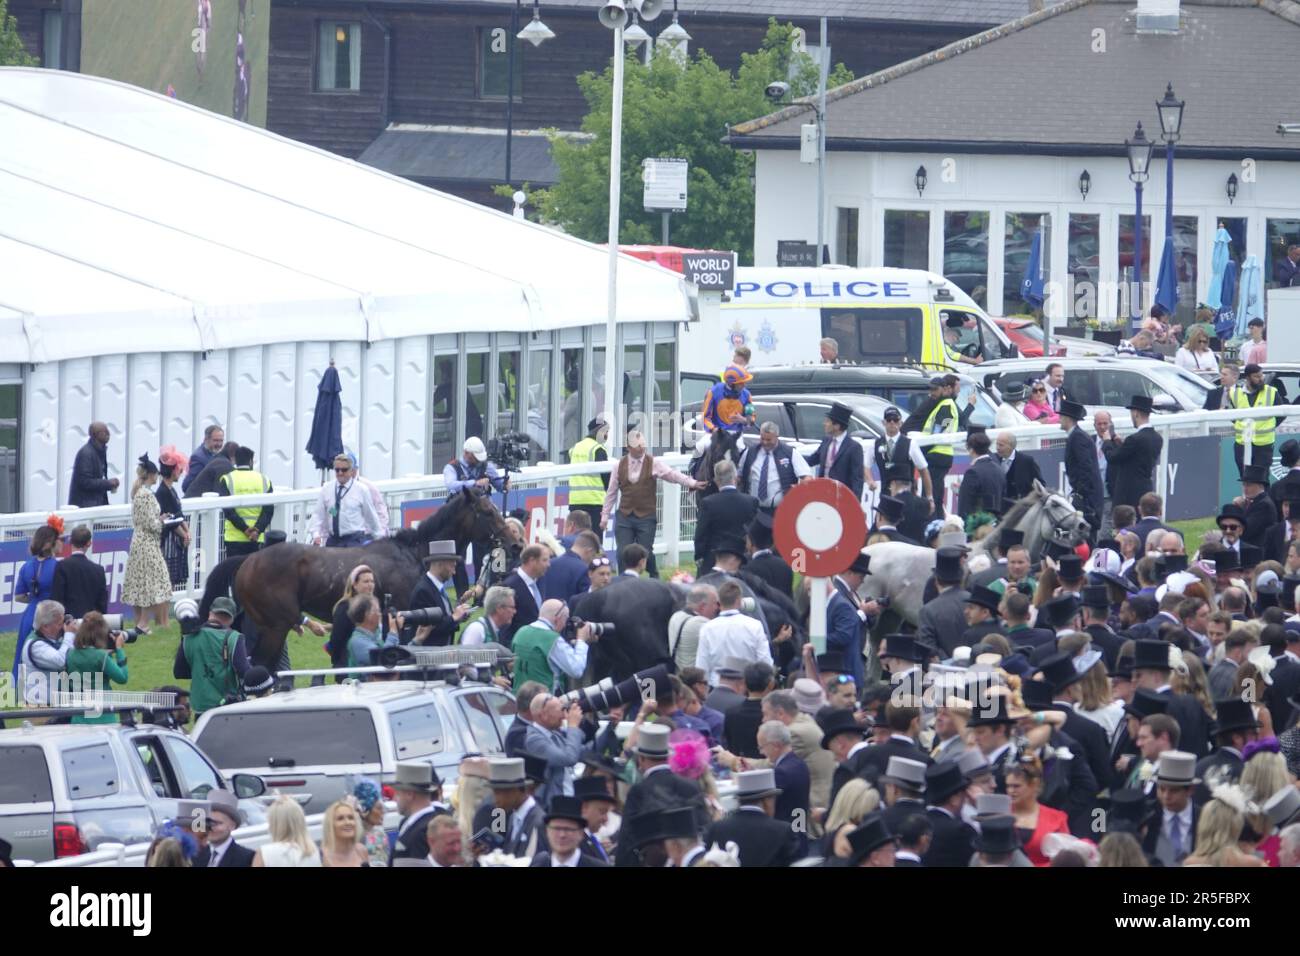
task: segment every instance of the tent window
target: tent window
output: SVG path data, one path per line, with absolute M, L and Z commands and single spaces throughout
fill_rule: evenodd
M 361 27 L 359 22 L 322 21 L 318 26 L 317 59 L 317 89 L 323 91 L 360 91 Z

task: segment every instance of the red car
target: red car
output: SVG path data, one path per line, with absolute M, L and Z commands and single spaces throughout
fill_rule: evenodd
M 1022 318 L 1010 318 L 1001 317 L 992 319 L 1017 347 L 1021 356 L 1039 358 L 1043 356 L 1044 335 L 1042 330 L 1033 320 Z M 1063 356 L 1067 353 L 1065 347 L 1054 343 L 1052 349 L 1053 356 Z

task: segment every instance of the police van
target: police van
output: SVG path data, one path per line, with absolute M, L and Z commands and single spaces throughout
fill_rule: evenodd
M 840 362 L 910 364 L 969 371 L 974 361 L 1016 357 L 1019 351 L 982 309 L 954 283 L 937 274 L 917 270 L 826 266 L 815 268 L 738 267 L 734 287 L 719 303 L 701 295 L 699 321 L 690 323 L 681 340 L 682 372 L 718 375 L 739 345 L 750 347 L 752 367 L 820 361 L 819 341 L 827 336 L 838 341 Z

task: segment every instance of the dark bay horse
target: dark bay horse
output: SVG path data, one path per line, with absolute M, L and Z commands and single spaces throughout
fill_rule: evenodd
M 707 483 L 705 488 L 697 492 L 697 503 L 707 497 L 717 492 L 719 488 L 713 478 L 714 465 L 727 458 L 738 467 L 745 445 L 739 433 L 718 429 L 712 432 L 709 446 L 703 454 L 695 473 L 696 478 Z
M 277 544 L 246 557 L 235 575 L 235 599 L 261 635 L 253 655 L 256 662 L 274 670 L 287 632 L 299 626 L 303 612 L 328 622 L 343 594 L 348 575 L 358 564 L 366 564 L 376 573 L 376 595 L 391 594 L 393 610 L 406 610 L 411 593 L 423 572 L 422 560 L 431 541 L 453 539 L 462 557 L 470 543 L 487 541 L 515 553 L 523 546 L 511 536 L 499 511 L 486 493 L 467 492 L 455 495 L 414 529 L 402 529 L 392 536 L 358 548 L 320 548 L 289 542 Z

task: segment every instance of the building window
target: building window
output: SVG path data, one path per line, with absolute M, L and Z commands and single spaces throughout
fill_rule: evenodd
M 1198 230 L 1199 223 L 1197 216 L 1173 216 L 1174 264 L 1178 293 L 1178 303 L 1175 313 L 1175 320 L 1186 327 L 1194 320 L 1197 302 Z
M 484 437 L 488 411 L 488 364 L 489 356 L 485 353 L 473 353 L 466 356 L 466 378 L 467 400 L 465 433 L 457 444 L 456 452 L 458 455 L 462 442 L 469 437 Z
M 964 291 L 982 308 L 987 308 L 989 213 L 985 211 L 950 211 L 944 213 L 944 245 L 943 274 Z
M 549 422 L 552 421 L 550 411 L 552 350 L 546 349 L 529 351 L 529 366 L 527 416 L 524 429 L 531 439 L 532 462 L 536 462 L 545 459 L 551 459 Z
M 858 235 L 859 209 L 855 207 L 837 207 L 837 218 L 836 263 L 855 267 L 859 264 L 858 255 Z
M 1081 324 L 1084 320 L 1098 317 L 1099 250 L 1100 242 L 1100 215 L 1071 213 L 1068 220 L 1067 265 L 1071 284 L 1068 297 L 1067 312 L 1070 321 Z
M 671 342 L 659 342 L 654 345 L 653 409 L 655 414 L 651 438 L 655 451 L 673 451 L 680 443 L 674 427 L 677 418 L 672 413 L 674 402 L 673 376 L 675 361 L 675 344 Z
M 506 99 L 510 71 L 509 40 L 511 33 L 508 28 L 495 27 L 478 29 L 478 81 L 479 99 Z M 514 98 L 521 99 L 524 61 L 524 45 L 516 39 L 514 43 L 515 49 L 513 84 Z
M 1267 288 L 1279 286 L 1283 260 L 1287 257 L 1287 249 L 1292 245 L 1300 244 L 1300 219 L 1266 219 L 1266 258 L 1263 278 Z
M 19 477 L 21 473 L 19 467 L 19 424 L 22 383 L 2 383 L 0 387 L 0 513 L 11 513 L 19 511 Z
M 884 267 L 927 270 L 929 266 L 929 212 L 922 210 L 886 210 L 884 214 Z
M 433 429 L 431 447 L 433 467 L 439 471 L 440 465 L 459 457 L 459 445 L 456 440 L 457 382 L 457 354 L 437 355 L 434 361 L 434 384 L 432 414 Z
M 1022 298 L 1022 285 L 1036 233 L 1041 230 L 1041 271 L 1046 293 L 1050 275 L 1051 226 L 1049 215 L 1034 213 L 1007 213 L 1005 217 L 1004 240 L 1004 269 L 1002 315 L 1035 314 L 1035 309 Z
M 1141 304 L 1135 301 L 1138 274 L 1134 271 L 1135 255 L 1135 217 L 1131 214 L 1120 214 L 1119 219 L 1118 256 L 1117 278 L 1120 284 L 1117 316 L 1128 317 L 1142 312 Z M 1151 301 L 1153 293 L 1149 286 L 1151 246 L 1151 223 L 1149 215 L 1144 215 L 1142 221 L 1142 243 L 1141 270 L 1143 285 L 1142 297 L 1146 301 Z
M 582 383 L 585 352 L 583 348 L 565 348 L 562 352 L 563 379 L 561 385 L 562 450 L 566 451 L 584 437 L 586 433 L 582 402 Z
M 62 35 L 63 21 L 62 10 L 45 10 L 42 16 L 42 52 L 41 63 L 42 67 L 53 69 L 62 69 Z
M 317 51 L 317 89 L 323 91 L 360 91 L 361 41 L 361 24 L 356 22 L 324 21 L 319 24 Z

